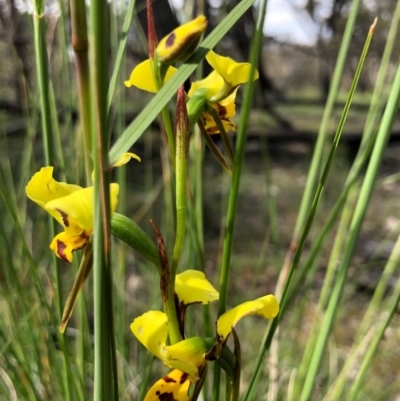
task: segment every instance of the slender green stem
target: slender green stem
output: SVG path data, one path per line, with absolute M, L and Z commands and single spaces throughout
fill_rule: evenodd
M 110 109 L 113 99 L 116 87 L 120 82 L 119 78 L 120 74 L 121 66 L 124 67 L 122 71 L 125 71 L 125 62 L 124 58 L 126 45 L 128 37 L 128 35 L 131 25 L 136 3 L 136 0 L 129 1 L 128 9 L 126 13 L 122 28 L 121 37 L 119 41 L 118 49 L 115 58 L 115 63 L 113 71 L 110 82 L 108 93 L 108 108 Z
M 40 94 L 40 98 L 41 118 L 45 160 L 46 165 L 55 165 L 54 148 L 51 121 L 51 112 L 52 108 L 51 103 L 48 64 L 45 36 L 44 3 L 38 0 L 35 3 L 35 11 L 33 15 L 34 39 L 38 85 Z M 61 287 L 61 282 L 59 268 L 59 262 L 53 254 L 52 256 L 52 263 L 54 267 L 54 273 L 56 284 L 56 307 L 58 319 L 61 315 L 62 308 Z M 70 375 L 70 371 L 64 339 L 59 340 L 63 343 L 63 357 L 65 396 L 66 400 L 71 400 L 72 394 Z M 49 233 L 51 237 L 55 235 L 55 222 L 49 215 Z
M 176 160 L 176 155 L 175 142 L 174 133 L 173 129 L 169 110 L 167 106 L 165 106 L 162 110 L 161 114 L 163 119 L 165 131 L 167 136 L 167 138 L 170 154 L 171 160 L 175 170 L 176 166 L 175 167 Z
M 357 371 L 356 377 L 352 384 L 349 394 L 349 401 L 355 401 L 357 398 L 361 384 L 365 376 L 366 372 L 372 361 L 372 359 L 376 352 L 379 344 L 382 339 L 387 328 L 398 307 L 400 300 L 400 281 L 398 278 L 394 292 L 389 301 L 389 307 L 382 316 L 382 321 L 380 322 L 378 332 L 375 334 L 371 345 L 368 349 L 364 359 L 360 367 Z M 399 268 L 400 246 L 400 236 L 399 236 L 385 267 L 385 271 L 392 272 Z
M 350 45 L 358 11 L 361 4 L 361 0 L 353 0 L 341 43 L 337 60 L 331 82 L 327 101 L 318 133 L 317 139 L 310 166 L 307 176 L 307 180 L 296 222 L 295 228 L 293 234 L 290 247 L 287 253 L 283 267 L 278 281 L 276 295 L 281 295 L 282 287 L 287 279 L 288 271 L 293 260 L 294 254 L 298 246 L 300 236 L 305 224 L 310 206 L 314 189 L 320 176 L 320 168 L 327 136 L 329 123 L 331 119 L 340 85 L 348 51 Z
M 178 266 L 184 243 L 186 227 L 187 209 L 187 191 L 186 187 L 187 177 L 187 166 L 189 143 L 189 124 L 183 90 L 181 88 L 182 96 L 178 95 L 175 129 L 176 133 L 176 153 L 175 166 L 176 188 L 176 226 L 175 241 L 171 266 L 171 277 L 172 283 L 174 283 Z
M 240 119 L 236 145 L 235 160 L 232 179 L 232 184 L 229 196 L 228 207 L 226 218 L 226 225 L 221 268 L 220 277 L 220 296 L 219 301 L 218 316 L 221 316 L 226 310 L 227 304 L 229 280 L 233 238 L 234 229 L 238 199 L 241 173 L 245 150 L 245 145 L 247 134 L 247 128 L 252 104 L 254 87 L 254 82 L 251 78 L 245 87 L 243 103 Z M 255 32 L 251 46 L 250 61 L 251 67 L 249 73 L 249 77 L 254 77 L 255 67 L 258 63 L 262 41 L 262 28 L 264 24 L 266 12 L 267 0 L 261 0 L 258 7 L 258 15 Z M 220 376 L 221 372 L 219 366 L 215 365 L 213 394 L 212 401 L 219 401 L 220 381 Z
M 112 281 L 110 266 L 110 250 L 111 246 L 110 229 L 110 179 L 108 159 L 109 132 L 107 96 L 108 86 L 108 38 L 107 34 L 108 20 L 108 6 L 106 0 L 96 0 L 91 4 L 90 25 L 90 53 L 92 104 L 92 116 L 93 120 L 92 135 L 92 151 L 94 158 L 94 221 L 93 262 L 94 284 L 94 328 L 95 332 L 94 345 L 94 400 L 118 400 L 118 388 L 113 314 Z
M 77 77 L 79 104 L 81 127 L 83 135 L 85 161 L 87 182 L 89 182 L 93 170 L 92 153 L 92 141 L 91 134 L 92 130 L 91 111 L 91 96 L 90 85 L 89 58 L 88 51 L 89 49 L 86 18 L 86 6 L 84 0 L 70 0 L 71 18 L 71 41 L 75 56 L 75 64 Z
M 294 273 L 300 261 L 305 243 L 311 228 L 317 209 L 332 163 L 333 159 L 343 131 L 344 126 L 361 72 L 372 37 L 374 26 L 372 26 L 364 46 L 363 50 L 344 108 L 327 160 L 308 215 L 303 232 L 300 238 L 299 245 L 295 251 L 293 260 L 291 264 L 285 285 L 282 294 L 280 302 L 281 306 L 279 313 L 271 325 L 260 352 L 254 372 L 244 400 L 246 401 L 250 399 L 260 372 L 261 365 L 267 352 L 270 348 L 274 333 L 277 328 L 279 323 L 286 308 L 286 299 Z
M 378 170 L 382 157 L 394 119 L 400 97 L 400 68 L 398 68 L 378 134 L 371 158 L 361 190 L 350 227 L 348 238 L 338 273 L 337 279 L 330 298 L 327 310 L 322 323 L 320 334 L 316 342 L 313 356 L 304 385 L 301 400 L 309 400 L 315 379 L 326 343 L 339 301 L 340 301 L 343 287 L 346 280 L 348 267 L 355 247 L 363 220 L 374 186 Z

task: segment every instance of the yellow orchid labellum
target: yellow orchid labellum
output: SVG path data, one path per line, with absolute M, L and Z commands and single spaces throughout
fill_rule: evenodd
M 162 39 L 156 48 L 158 59 L 161 63 L 168 63 L 168 64 L 179 61 L 184 61 L 189 58 L 197 47 L 200 41 L 202 35 L 207 26 L 208 22 L 204 15 L 200 15 L 199 17 L 180 26 Z
M 150 389 L 145 397 L 144 401 L 189 401 L 189 397 L 188 392 L 191 382 L 188 374 L 179 370 L 180 369 L 175 369 L 167 375 L 161 379 L 156 382 Z
M 152 93 L 157 93 L 158 89 L 153 75 L 151 61 L 149 58 L 136 66 L 132 71 L 129 79 L 124 82 L 125 86 L 129 88 L 129 87 L 134 86 L 142 90 Z M 172 76 L 176 73 L 177 69 L 173 66 L 169 66 L 164 77 L 163 82 L 164 84 L 170 80 Z
M 219 317 L 217 324 L 217 332 L 219 337 L 224 341 L 225 341 L 239 320 L 247 315 L 258 315 L 267 319 L 272 319 L 276 317 L 279 311 L 279 304 L 275 296 L 270 294 L 252 301 L 245 302 L 228 311 Z
M 64 227 L 64 231 L 55 236 L 50 245 L 50 247 L 56 254 L 60 258 L 66 261 L 71 262 L 73 258 L 72 252 L 83 248 L 88 242 L 93 230 L 93 187 L 82 188 L 81 186 L 56 181 L 53 177 L 54 166 L 42 167 L 39 172 L 35 173 L 27 185 L 26 190 L 27 196 L 50 214 Z M 110 186 L 110 208 L 111 214 L 115 211 L 118 201 L 119 185 L 113 182 Z M 128 161 L 132 157 L 138 157 L 132 153 L 122 155 L 122 160 L 117 161 L 116 165 L 120 166 Z

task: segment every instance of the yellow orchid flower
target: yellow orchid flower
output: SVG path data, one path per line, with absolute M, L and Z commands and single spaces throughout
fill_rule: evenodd
M 199 376 L 199 370 L 205 362 L 205 355 L 207 351 L 207 347 L 203 339 L 199 337 L 192 337 L 170 346 L 166 345 L 168 333 L 168 319 L 166 313 L 159 311 L 149 311 L 135 319 L 130 326 L 131 330 L 137 339 L 154 355 L 160 359 L 167 365 L 171 367 L 177 368 L 189 374 L 194 380 L 198 380 Z M 207 304 L 216 300 L 219 298 L 219 294 L 211 284 L 205 277 L 204 273 L 194 270 L 188 270 L 177 275 L 175 283 L 175 291 L 180 304 L 185 306 L 195 303 Z
M 221 94 L 221 98 L 225 98 L 231 93 L 239 86 L 247 82 L 248 82 L 251 67 L 251 63 L 238 63 L 229 57 L 220 56 L 211 50 L 207 55 L 206 58 L 208 62 L 211 66 L 222 78 L 224 82 L 224 88 Z M 259 75 L 257 69 L 254 72 L 253 80 L 258 79 Z
M 163 361 L 167 366 L 178 369 L 190 375 L 193 381 L 197 381 L 200 373 L 207 362 L 206 355 L 210 348 L 204 339 L 197 336 L 185 339 L 173 345 L 166 345 L 168 334 L 168 319 L 166 313 L 159 311 L 149 311 L 135 319 L 130 326 L 131 330 L 137 339 L 153 354 Z M 268 319 L 272 319 L 279 313 L 279 303 L 273 295 L 267 295 L 255 300 L 246 302 L 223 314 L 217 321 L 217 327 L 219 350 L 224 345 L 233 328 L 242 317 L 251 314 L 256 314 Z M 203 273 L 189 270 L 176 276 L 176 291 L 180 303 L 207 303 L 219 298 L 218 294 L 206 279 Z
M 145 397 L 144 401 L 159 401 L 163 400 L 180 401 L 189 401 L 188 391 L 191 383 L 190 378 L 188 374 L 177 369 L 175 369 L 167 375 L 161 379 L 156 382 L 150 389 Z
M 66 261 L 71 262 L 73 258 L 72 252 L 83 248 L 87 243 L 93 231 L 93 187 L 82 188 L 81 186 L 56 181 L 53 177 L 54 166 L 42 167 L 39 172 L 35 173 L 27 185 L 26 190 L 27 196 L 50 214 L 64 227 L 64 231 L 55 236 L 50 245 L 50 247 L 56 254 L 60 258 Z M 112 214 L 115 210 L 117 205 L 117 200 L 119 189 L 119 185 L 113 182 L 110 186 L 110 209 Z M 116 162 L 115 166 L 120 166 L 129 161 L 131 157 L 139 158 L 131 152 L 123 155 L 121 159 Z
M 166 313 L 159 311 L 148 311 L 134 320 L 130 326 L 132 332 L 139 341 L 154 355 L 164 362 L 167 366 L 180 369 L 190 375 L 194 380 L 198 380 L 199 376 L 199 368 L 204 364 L 207 348 L 203 339 L 199 337 L 193 337 L 179 342 L 171 346 L 166 345 L 168 333 L 168 319 Z
M 225 85 L 225 82 L 221 75 L 216 71 L 212 71 L 207 77 L 202 80 L 193 82 L 187 96 L 191 97 L 196 96 L 196 93 L 200 93 L 210 100 L 220 94 Z M 229 119 L 236 114 L 235 100 L 238 87 L 237 87 L 223 99 L 218 102 L 211 102 L 211 106 L 216 109 L 221 119 L 223 125 L 226 131 L 233 130 L 231 131 L 236 131 L 236 125 Z M 204 111 L 201 115 L 205 128 L 209 134 L 215 134 L 220 133 L 216 123 L 208 111 Z
M 203 369 L 207 362 L 206 355 L 210 348 L 202 338 L 197 336 L 186 339 L 172 345 L 166 345 L 168 333 L 168 319 L 166 313 L 159 311 L 149 311 L 135 319 L 130 327 L 135 336 L 151 353 L 159 358 L 168 366 L 187 373 L 193 381 L 199 380 L 199 374 Z M 277 316 L 279 309 L 279 303 L 273 295 L 267 295 L 255 300 L 246 302 L 225 313 L 218 319 L 216 324 L 219 341 L 217 344 L 220 351 L 232 330 L 240 319 L 247 315 L 253 314 L 261 316 L 267 319 L 272 319 Z
M 171 63 L 179 61 L 184 61 L 189 58 L 196 48 L 207 25 L 208 21 L 204 15 L 200 15 L 199 17 L 180 26 L 174 30 L 160 41 L 156 49 L 158 60 L 163 63 Z
M 134 86 L 142 90 L 152 93 L 157 93 L 158 89 L 153 75 L 151 64 L 151 60 L 147 59 L 136 66 L 131 72 L 130 79 L 124 82 L 125 86 L 129 88 L 129 87 Z M 166 72 L 163 82 L 165 84 L 176 73 L 177 69 L 173 66 L 169 66 Z

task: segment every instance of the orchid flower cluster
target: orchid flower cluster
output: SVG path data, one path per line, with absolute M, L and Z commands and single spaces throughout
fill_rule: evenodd
M 207 61 L 214 70 L 206 78 L 192 83 L 190 89 L 186 95 L 187 101 L 187 108 L 190 130 L 197 123 L 209 148 L 223 168 L 230 174 L 234 160 L 233 150 L 227 135 L 227 131 L 236 131 L 236 124 L 231 120 L 236 114 L 235 100 L 239 87 L 249 81 L 258 79 L 258 71 L 254 69 L 251 77 L 252 68 L 250 63 L 237 63 L 233 59 L 219 55 L 211 49 L 206 56 Z M 165 37 L 157 44 L 156 34 L 150 18 L 148 22 L 149 52 L 149 58 L 139 64 L 133 69 L 129 79 L 124 82 L 127 88 L 134 86 L 149 93 L 155 93 L 174 76 L 177 70 L 171 63 L 178 61 L 184 61 L 190 56 L 197 45 L 207 25 L 207 21 L 204 16 L 200 16 L 195 19 L 181 26 Z M 220 133 L 228 157 L 228 161 L 221 153 L 209 136 Z M 174 150 L 173 139 L 168 138 L 172 158 L 174 163 Z
M 93 232 L 93 195 L 94 191 L 92 186 L 86 188 L 76 185 L 56 181 L 53 177 L 54 166 L 43 167 L 42 169 L 33 176 L 27 185 L 26 189 L 26 193 L 29 198 L 43 208 L 63 226 L 64 231 L 55 236 L 50 245 L 50 249 L 53 250 L 57 257 L 71 263 L 73 259 L 73 252 L 84 248 L 88 243 Z M 110 203 L 111 215 L 115 211 L 118 201 L 119 185 L 113 182 L 110 186 Z M 138 155 L 129 152 L 124 154 L 117 162 L 113 164 L 113 167 L 119 167 L 129 162 L 131 158 L 141 161 Z
M 267 319 L 273 319 L 279 312 L 279 303 L 273 295 L 268 295 L 242 304 L 221 315 L 216 322 L 216 338 L 203 338 L 199 336 L 186 338 L 184 331 L 184 320 L 186 309 L 191 304 L 208 304 L 219 299 L 219 294 L 202 272 L 194 270 L 187 270 L 176 276 L 175 285 L 175 294 L 177 302 L 177 313 L 180 318 L 179 324 L 183 340 L 167 346 L 168 328 L 168 318 L 166 313 L 159 311 L 149 311 L 136 318 L 131 325 L 131 330 L 137 339 L 154 355 L 174 370 L 154 384 L 147 394 L 145 401 L 158 401 L 164 399 L 169 399 L 179 401 L 186 401 L 190 399 L 188 391 L 191 383 L 198 387 L 204 382 L 207 364 L 211 361 L 218 360 L 233 380 L 233 373 L 238 362 L 226 346 L 227 339 L 240 319 L 247 315 L 258 315 Z
M 216 322 L 216 337 L 204 338 L 200 336 L 186 337 L 185 330 L 185 313 L 188 306 L 194 304 L 207 304 L 219 300 L 219 294 L 201 271 L 187 270 L 175 276 L 169 269 L 169 263 L 165 253 L 161 234 L 157 233 L 162 265 L 160 281 L 161 293 L 166 312 L 151 310 L 134 319 L 130 327 L 134 335 L 147 349 L 167 366 L 173 370 L 154 384 L 148 392 L 145 401 L 173 400 L 182 401 L 195 400 L 204 382 L 208 363 L 216 360 L 226 371 L 232 382 L 240 380 L 234 372 L 240 369 L 240 350 L 236 349 L 233 355 L 226 345 L 229 336 L 234 330 L 236 323 L 244 316 L 253 314 L 269 319 L 275 318 L 280 310 L 277 299 L 271 294 L 242 304 L 221 315 Z M 248 63 L 238 63 L 228 57 L 224 57 L 210 50 L 205 57 L 213 70 L 206 78 L 192 83 L 189 92 L 185 95 L 188 126 L 183 128 L 190 131 L 197 122 L 208 144 L 207 135 L 221 133 L 228 154 L 233 162 L 233 152 L 230 148 L 226 133 L 230 130 L 235 131 L 237 126 L 230 120 L 236 113 L 235 101 L 238 88 L 250 79 L 254 80 L 258 78 L 257 70 L 250 76 L 252 66 Z M 148 18 L 149 58 L 135 67 L 125 84 L 128 88 L 133 86 L 151 93 L 155 93 L 174 76 L 177 70 L 171 63 L 186 60 L 194 51 L 207 24 L 205 16 L 199 17 L 178 28 L 161 40 L 158 46 L 152 26 L 152 20 Z M 178 321 L 179 333 L 176 333 L 176 326 L 175 317 Z M 182 97 L 178 93 L 177 110 Z M 217 152 L 213 146 L 209 146 L 212 152 Z M 217 160 L 221 160 L 221 154 L 216 154 Z M 191 384 L 195 387 L 189 396 Z M 222 166 L 229 164 L 223 159 Z
M 186 169 L 188 154 L 189 134 L 197 123 L 207 144 L 225 170 L 231 172 L 234 157 L 227 134 L 229 130 L 236 131 L 236 125 L 231 119 L 236 113 L 235 100 L 239 86 L 258 77 L 258 72 L 248 63 L 238 63 L 228 57 L 221 56 L 210 50 L 205 57 L 213 70 L 206 78 L 192 83 L 189 91 L 185 93 L 182 86 L 178 93 L 174 132 L 168 138 L 171 156 L 175 169 L 177 194 L 177 232 L 174 253 L 170 264 L 161 233 L 155 225 L 158 248 L 138 229 L 128 223 L 128 232 L 119 236 L 154 263 L 160 276 L 160 287 L 165 311 L 151 310 L 134 319 L 130 327 L 133 334 L 149 351 L 172 370 L 152 386 L 144 401 L 176 400 L 181 401 L 195 400 L 204 382 L 208 364 L 214 360 L 225 370 L 232 383 L 240 381 L 236 372 L 240 369 L 240 347 L 234 328 L 240 319 L 247 315 L 258 315 L 267 319 L 274 319 L 279 311 L 278 300 L 271 294 L 244 303 L 220 315 L 216 323 L 215 337 L 207 338 L 201 336 L 187 337 L 185 330 L 185 316 L 187 308 L 194 304 L 206 305 L 219 299 L 219 293 L 200 271 L 188 270 L 176 275 L 184 238 L 186 223 L 185 193 Z M 55 236 L 50 247 L 58 257 L 68 262 L 72 261 L 74 252 L 86 247 L 90 242 L 94 227 L 93 204 L 93 187 L 83 188 L 79 186 L 56 181 L 53 177 L 53 166 L 43 168 L 33 176 L 26 188 L 27 196 L 43 208 L 62 225 L 63 231 Z M 207 25 L 206 17 L 201 16 L 177 28 L 158 43 L 150 11 L 148 18 L 149 58 L 135 67 L 125 85 L 129 87 L 133 86 L 152 93 L 158 92 L 178 71 L 172 64 L 185 61 L 194 52 Z M 113 182 L 110 186 L 110 209 L 112 215 L 117 208 L 119 185 Z M 83 283 L 78 281 L 76 293 L 72 297 L 72 304 L 65 308 L 61 326 L 63 331 L 72 312 L 73 303 Z M 229 159 L 229 163 L 214 144 L 209 135 L 220 133 Z M 126 153 L 111 167 L 120 167 L 132 158 L 141 159 L 133 153 Z M 235 347 L 233 354 L 227 345 L 227 339 L 233 333 Z M 124 236 L 139 236 L 140 240 L 129 241 Z M 85 266 L 90 263 L 90 258 L 83 258 Z

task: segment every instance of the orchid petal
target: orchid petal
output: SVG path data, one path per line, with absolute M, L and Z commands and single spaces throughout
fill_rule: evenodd
M 58 213 L 58 218 L 57 219 L 64 227 L 66 232 L 72 235 L 82 235 L 89 237 L 93 231 L 93 199 L 94 191 L 93 187 L 89 187 L 81 189 L 63 197 L 58 198 L 49 202 L 45 205 L 45 209 L 54 216 Z M 115 211 L 117 204 L 117 200 L 119 189 L 119 185 L 113 182 L 110 186 L 110 204 L 111 214 Z
M 127 153 L 123 153 L 123 154 L 118 160 L 118 161 L 113 164 L 112 167 L 120 167 L 128 163 L 132 158 L 137 160 L 140 162 L 141 162 L 141 158 L 137 155 L 135 153 L 129 152 L 125 152 Z
M 131 330 L 137 339 L 154 355 L 160 359 L 164 360 L 166 342 L 168 334 L 168 319 L 166 313 L 159 311 L 149 311 L 135 319 L 130 326 Z
M 166 376 L 156 382 L 150 389 L 145 397 L 144 401 L 189 401 L 189 397 L 188 392 L 191 382 L 188 374 L 181 371 L 177 369 L 175 369 Z
M 207 55 L 206 58 L 211 67 L 219 73 L 224 80 L 226 84 L 232 88 L 236 87 L 247 82 L 248 82 L 251 65 L 250 63 L 238 63 L 229 57 L 220 56 L 211 50 Z M 255 70 L 253 80 L 258 79 L 259 75 L 257 70 Z
M 243 303 L 221 315 L 217 322 L 217 334 L 224 340 L 228 337 L 232 329 L 241 318 L 247 315 L 258 315 L 267 319 L 272 319 L 276 317 L 279 311 L 279 304 L 274 295 L 266 295 L 266 296 L 250 301 Z
M 26 193 L 29 198 L 44 209 L 47 203 L 53 200 L 64 197 L 73 193 L 73 192 L 83 189 L 79 186 L 56 181 L 52 176 L 54 168 L 55 167 L 50 166 L 46 167 L 43 167 L 39 172 L 35 173 L 29 182 L 26 187 Z M 58 212 L 51 212 L 49 213 L 62 225 L 62 220 Z
M 172 63 L 178 61 L 185 61 L 195 50 L 208 23 L 206 18 L 203 14 L 196 18 L 197 19 L 192 20 L 187 23 L 180 26 L 174 30 L 160 41 L 156 49 L 157 56 L 159 61 L 165 63 Z
M 212 285 L 205 277 L 204 273 L 196 270 L 187 270 L 176 276 L 175 285 L 175 291 L 180 301 L 186 305 L 194 303 L 208 304 L 209 303 L 219 299 L 219 294 Z
M 149 58 L 136 66 L 133 70 L 130 76 L 130 79 L 124 82 L 125 86 L 128 87 L 134 86 L 142 90 L 154 93 L 158 91 L 153 75 L 152 71 L 151 62 Z M 164 78 L 164 85 L 174 75 L 177 70 L 175 67 L 169 66 L 169 67 Z

